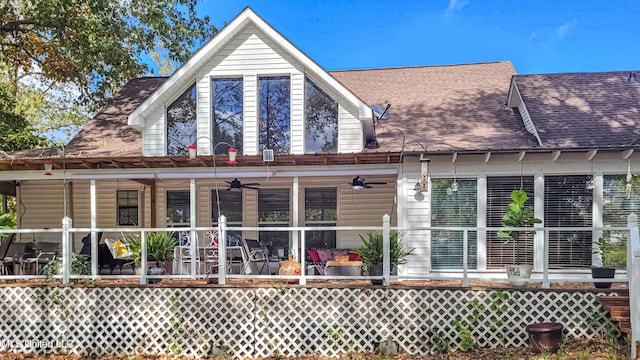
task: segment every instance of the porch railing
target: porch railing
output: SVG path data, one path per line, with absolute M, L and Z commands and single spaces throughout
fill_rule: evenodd
M 190 263 L 189 275 L 170 274 L 162 275 L 147 275 L 147 233 L 154 231 L 177 231 L 177 228 L 73 228 L 70 219 L 64 218 L 62 228 L 50 229 L 27 229 L 3 230 L 3 233 L 32 234 L 47 233 L 60 234 L 63 275 L 53 275 L 65 284 L 74 279 L 115 278 L 131 278 L 131 275 L 99 275 L 97 233 L 141 233 L 142 260 L 140 266 L 139 282 L 146 285 L 148 279 L 163 278 L 217 278 L 218 284 L 225 284 L 227 279 L 240 278 L 284 279 L 298 280 L 301 285 L 305 285 L 309 279 L 382 279 L 384 285 L 389 285 L 391 279 L 404 280 L 448 280 L 459 281 L 463 287 L 468 287 L 473 280 L 492 281 L 505 281 L 506 277 L 503 271 L 495 269 L 472 269 L 469 265 L 469 241 L 471 233 L 490 232 L 494 233 L 500 230 L 518 230 L 531 232 L 532 228 L 507 228 L 439 227 L 414 227 L 410 228 L 392 227 L 388 216 L 383 217 L 382 226 L 352 227 L 337 226 L 327 227 L 242 227 L 228 226 L 223 215 L 220 220 L 218 227 L 192 227 L 178 228 L 182 232 L 188 232 L 195 240 L 196 234 L 208 231 L 217 231 L 220 239 L 227 239 L 227 232 L 289 232 L 291 241 L 291 248 L 296 249 L 296 259 L 301 265 L 301 275 L 282 276 L 278 275 L 229 274 L 227 261 L 219 261 L 217 274 L 198 274 L 195 261 Z M 462 233 L 462 248 L 460 253 L 462 264 L 461 268 L 442 270 L 432 269 L 428 274 L 412 275 L 400 271 L 398 275 L 391 275 L 390 256 L 384 255 L 383 275 L 378 277 L 360 276 L 341 276 L 311 275 L 307 274 L 306 253 L 307 245 L 305 241 L 307 232 L 320 230 L 364 232 L 382 231 L 384 254 L 389 254 L 391 231 L 420 232 L 449 231 Z M 633 278 L 640 279 L 640 241 L 638 237 L 637 216 L 629 215 L 627 227 L 535 227 L 536 234 L 543 234 L 543 241 L 536 242 L 540 246 L 535 251 L 543 256 L 537 256 L 531 281 L 540 282 L 543 288 L 549 288 L 552 282 L 595 282 L 586 269 L 554 270 L 549 267 L 549 233 L 557 231 L 589 231 L 599 234 L 609 231 L 627 232 L 627 265 L 625 271 L 618 271 L 614 282 L 628 282 L 640 291 L 640 285 L 632 282 Z M 76 275 L 71 273 L 72 233 L 93 233 L 91 257 L 91 275 Z M 227 241 L 219 241 L 218 250 L 220 259 L 227 259 Z M 43 275 L 4 275 L 3 278 L 42 278 Z M 197 254 L 197 243 L 193 240 L 190 245 L 192 254 Z M 633 312 L 640 316 L 640 307 Z

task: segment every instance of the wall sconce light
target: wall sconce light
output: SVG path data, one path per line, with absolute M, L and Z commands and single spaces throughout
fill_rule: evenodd
M 420 157 L 419 161 L 421 165 L 421 176 L 419 184 L 420 184 L 420 191 L 428 191 L 429 189 L 429 172 L 430 162 L 431 160 L 424 155 L 426 154 L 421 154 Z
M 45 160 L 44 161 L 44 175 L 49 176 L 53 175 L 52 174 L 53 167 L 53 163 L 51 159 L 47 159 Z

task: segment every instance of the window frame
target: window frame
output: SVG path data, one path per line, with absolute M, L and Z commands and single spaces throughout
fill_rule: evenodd
M 116 189 L 116 222 L 117 226 L 138 226 L 140 223 L 140 194 L 139 190 L 131 189 Z M 135 209 L 135 220 L 138 220 L 134 223 L 120 223 L 121 217 L 120 211 L 124 208 L 129 209 Z M 128 195 L 135 192 L 135 206 L 129 205 L 121 205 L 121 193 L 127 193 Z M 126 198 L 127 202 L 134 198 L 127 196 Z M 130 215 L 126 216 L 129 217 Z

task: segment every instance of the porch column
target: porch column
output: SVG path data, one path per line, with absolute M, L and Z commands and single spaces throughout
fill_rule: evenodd
M 600 172 L 596 172 L 598 173 L 591 175 L 595 177 L 594 178 L 593 203 L 592 204 L 592 225 L 594 228 L 599 227 L 603 227 L 603 209 L 604 199 L 603 178 L 603 174 Z M 592 243 L 597 241 L 602 235 L 602 230 L 593 230 L 592 233 Z M 592 264 L 597 264 L 600 260 L 598 252 L 592 252 Z
M 96 217 L 97 208 L 96 183 L 96 179 L 90 179 L 90 226 L 92 230 L 91 239 L 91 273 L 94 278 L 98 275 L 98 247 L 99 247 L 96 234 L 92 231 L 97 227 L 97 215 Z
M 196 181 L 193 177 L 190 181 L 190 227 L 195 229 L 196 225 L 196 216 L 197 212 L 196 205 L 196 196 L 197 198 L 196 190 Z M 198 270 L 196 260 L 198 252 L 197 247 L 197 239 L 195 230 L 190 230 L 190 239 L 191 255 L 192 253 L 190 265 L 191 269 L 191 278 L 195 279 L 197 274 L 196 271 Z M 226 241 L 224 238 L 222 241 Z
M 544 189 L 545 191 L 544 175 L 541 171 L 534 174 L 534 216 L 539 219 L 544 219 Z M 543 231 L 537 231 L 534 235 L 534 248 L 533 271 L 539 272 L 548 270 L 549 269 L 544 269 L 545 259 L 544 260 L 545 232 Z M 540 224 L 534 224 L 534 227 L 538 227 Z M 543 222 L 543 226 L 547 225 Z
M 486 228 L 487 224 L 486 218 L 487 190 L 487 178 L 484 174 L 477 177 L 477 223 L 476 225 L 479 229 Z M 487 244 L 486 240 L 487 230 L 482 231 L 478 230 L 477 233 L 477 270 L 486 270 L 487 250 Z

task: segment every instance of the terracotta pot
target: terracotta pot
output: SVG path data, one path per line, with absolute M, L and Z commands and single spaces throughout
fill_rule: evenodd
M 528 325 L 526 329 L 529 336 L 530 344 L 534 350 L 539 353 L 544 352 L 554 353 L 557 352 L 563 339 L 563 324 L 554 322 L 541 322 Z

